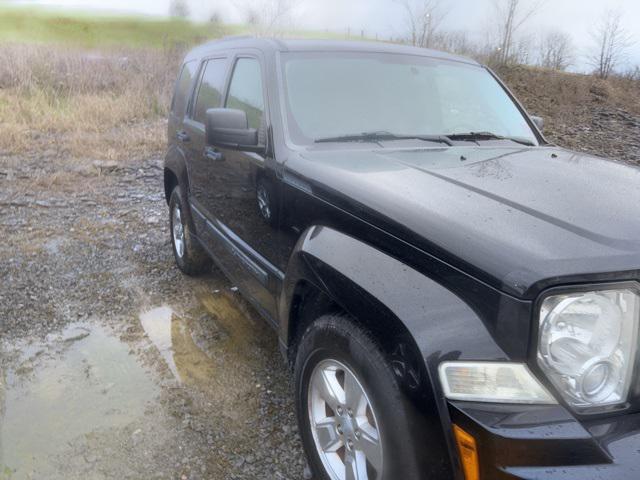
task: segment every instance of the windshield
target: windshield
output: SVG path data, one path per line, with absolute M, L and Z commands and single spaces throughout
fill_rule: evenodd
M 484 67 L 452 61 L 411 55 L 373 53 L 315 52 L 283 53 L 284 83 L 289 132 L 295 144 L 309 144 L 319 140 L 337 137 L 361 135 L 365 132 L 381 132 L 401 136 L 434 136 L 488 132 L 497 136 L 522 138 L 538 146 L 537 139 L 524 117 L 502 87 Z

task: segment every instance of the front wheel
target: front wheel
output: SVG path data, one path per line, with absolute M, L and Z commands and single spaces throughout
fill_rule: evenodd
M 305 331 L 299 344 L 295 365 L 296 403 L 302 439 L 314 479 L 331 480 L 389 480 L 399 478 L 415 479 L 420 478 L 418 463 L 416 459 L 416 446 L 411 432 L 415 421 L 411 407 L 399 388 L 391 367 L 375 340 L 347 317 L 330 315 L 319 318 Z

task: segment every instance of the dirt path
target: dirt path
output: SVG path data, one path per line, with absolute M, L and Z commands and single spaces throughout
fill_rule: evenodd
M 217 271 L 198 279 L 185 278 L 174 266 L 169 242 L 166 205 L 162 193 L 162 162 L 159 157 L 125 164 L 83 161 L 38 155 L 0 158 L 0 479 L 168 478 L 185 479 L 300 479 L 303 474 L 303 463 L 291 398 L 288 373 L 278 351 L 276 336 Z

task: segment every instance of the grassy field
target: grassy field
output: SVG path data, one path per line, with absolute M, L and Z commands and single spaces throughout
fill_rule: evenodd
M 0 138 L 0 152 L 8 155 L 46 151 L 72 158 L 120 159 L 126 156 L 143 155 L 158 151 L 164 143 L 163 121 L 166 117 L 173 85 L 182 55 L 193 45 L 240 31 L 240 27 L 191 23 L 179 20 L 121 16 L 99 17 L 82 14 L 33 8 L 0 7 L 0 122 L 3 134 Z
M 99 17 L 75 13 L 23 7 L 6 7 L 0 7 L 0 42 L 39 43 L 53 43 L 71 45 L 84 48 L 129 47 L 172 48 L 176 45 L 191 45 L 222 36 L 241 32 L 241 27 L 237 26 L 218 25 L 209 23 L 191 23 L 176 19 L 158 19 L 129 16 L 121 16 Z
M 162 150 L 165 142 L 164 125 L 173 86 L 182 55 L 192 46 L 219 37 L 247 32 L 246 27 L 129 16 L 102 16 L 29 7 L 0 6 L 0 123 L 3 133 L 0 137 L 0 155 L 35 154 L 45 151 L 70 158 L 122 160 L 132 156 L 147 156 Z M 344 35 L 327 32 L 291 31 L 288 36 L 307 37 L 344 38 Z
M 39 155 L 43 152 L 70 159 L 104 159 L 122 161 L 132 158 L 159 154 L 165 146 L 165 126 L 172 90 L 182 56 L 193 45 L 228 34 L 236 34 L 247 30 L 239 26 L 196 24 L 175 20 L 152 20 L 135 17 L 98 17 L 27 8 L 0 8 L 0 156 Z M 532 113 L 545 115 L 551 138 L 576 149 L 588 144 L 594 152 L 629 158 L 614 148 L 600 148 L 601 141 L 596 133 L 619 136 L 617 127 L 608 132 L 602 126 L 603 119 L 618 118 L 622 124 L 633 127 L 635 120 L 626 117 L 640 115 L 640 82 L 613 78 L 605 82 L 592 76 L 569 74 L 528 67 L 501 68 L 499 73 Z M 345 38 L 335 32 L 295 32 L 288 35 L 299 37 Z

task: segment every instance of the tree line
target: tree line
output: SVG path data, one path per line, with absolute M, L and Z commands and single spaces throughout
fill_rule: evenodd
M 492 65 L 531 64 L 554 70 L 564 71 L 579 61 L 580 56 L 571 36 L 567 32 L 552 29 L 532 34 L 526 32 L 526 25 L 543 10 L 552 7 L 549 0 L 492 0 L 493 10 L 490 27 L 485 28 L 483 41 L 472 40 L 468 31 L 447 29 L 444 25 L 450 10 L 445 0 L 393 0 L 403 14 L 404 21 L 400 33 L 391 40 L 425 48 L 432 48 L 474 57 Z M 633 35 L 623 27 L 623 11 L 605 7 L 599 19 L 590 30 L 591 43 L 587 52 L 582 55 L 583 63 L 589 66 L 594 74 L 605 79 L 617 73 L 640 81 L 640 66 L 630 68 L 627 63 L 630 49 L 635 43 Z M 305 0 L 231 0 L 233 4 L 256 35 L 281 35 L 291 26 L 293 10 Z M 171 0 L 170 11 L 171 16 L 187 17 L 189 13 L 187 0 Z M 222 16 L 219 11 L 213 10 L 210 17 L 211 22 L 222 22 Z
M 485 41 L 479 44 L 470 41 L 467 32 L 446 30 L 442 26 L 449 12 L 442 0 L 395 0 L 404 11 L 406 33 L 403 40 L 415 46 L 445 50 L 479 58 L 488 63 L 498 65 L 521 64 L 534 64 L 546 68 L 563 71 L 576 63 L 579 55 L 570 35 L 560 30 L 552 29 L 536 34 L 524 34 L 523 30 L 527 23 L 549 5 L 547 0 L 493 0 L 492 27 L 485 32 Z M 640 80 L 640 67 L 628 68 L 629 49 L 635 44 L 633 35 L 622 26 L 623 11 L 606 8 L 590 32 L 591 43 L 584 57 L 585 62 L 598 77 L 607 78 L 615 73 L 620 74 Z

